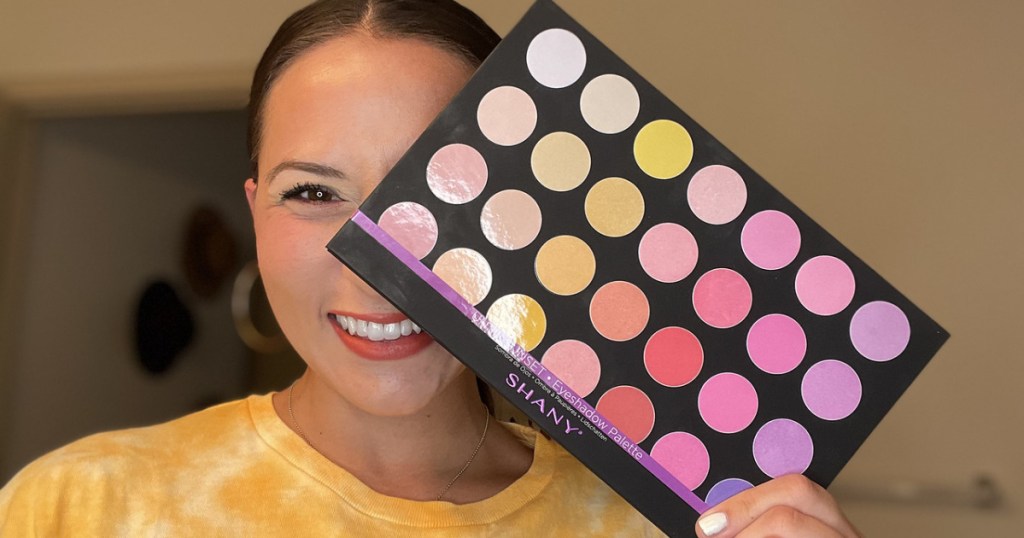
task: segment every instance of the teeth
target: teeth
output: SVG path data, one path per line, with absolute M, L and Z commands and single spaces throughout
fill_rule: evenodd
M 423 331 L 419 326 L 407 319 L 397 322 L 384 324 L 375 322 L 370 322 L 349 316 L 334 315 L 340 327 L 351 335 L 363 337 L 372 341 L 393 340 L 413 334 L 419 334 Z

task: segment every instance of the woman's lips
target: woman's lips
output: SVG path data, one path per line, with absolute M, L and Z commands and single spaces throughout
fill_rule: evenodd
M 366 314 L 354 315 L 350 313 L 336 312 L 329 314 L 330 322 L 344 345 L 361 357 L 372 360 L 396 360 L 408 357 L 418 352 L 433 342 L 432 338 L 404 316 L 398 313 L 386 314 Z

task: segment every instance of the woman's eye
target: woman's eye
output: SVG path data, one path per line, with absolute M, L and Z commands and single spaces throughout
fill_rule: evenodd
M 327 188 L 316 185 L 299 185 L 286 192 L 281 198 L 284 200 L 298 199 L 305 202 L 323 203 L 339 201 L 341 199 Z

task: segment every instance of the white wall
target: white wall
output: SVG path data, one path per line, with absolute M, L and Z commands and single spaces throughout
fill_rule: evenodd
M 1016 0 L 867 2 L 693 2 L 597 0 L 560 0 L 562 5 L 726 144 L 953 333 L 952 339 L 851 462 L 836 484 L 888 483 L 903 478 L 930 484 L 966 485 L 979 473 L 992 473 L 1008 494 L 1008 506 L 993 513 L 941 507 L 910 508 L 850 502 L 846 508 L 869 536 L 1011 536 L 1023 525 L 1024 469 L 1018 461 L 1024 450 L 1024 409 L 1018 396 L 1024 372 L 1017 341 L 1024 298 L 1024 254 L 1019 247 L 1024 232 L 1017 210 L 1024 191 L 1020 178 L 1024 135 L 1024 65 L 1019 56 L 1024 47 L 1024 5 Z M 0 0 L 0 92 L 30 103 L 107 95 L 150 95 L 150 103 L 167 101 L 167 86 L 181 93 L 218 92 L 224 101 L 244 101 L 247 74 L 276 24 L 300 1 L 263 2 L 257 10 L 241 0 L 158 2 Z M 526 0 L 465 0 L 503 33 L 530 3 Z

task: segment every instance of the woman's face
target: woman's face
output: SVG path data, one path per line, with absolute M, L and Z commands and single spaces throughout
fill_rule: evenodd
M 455 55 L 423 41 L 411 39 L 378 39 L 357 33 L 329 41 L 302 54 L 277 78 L 265 103 L 258 181 L 248 180 L 246 190 L 254 220 L 259 266 L 270 303 L 284 333 L 319 381 L 359 409 L 377 415 L 404 415 L 420 410 L 468 371 L 425 333 L 404 335 L 411 322 L 326 250 L 327 243 L 433 119 L 467 81 L 473 69 Z M 367 323 L 368 336 L 351 335 L 342 325 Z

